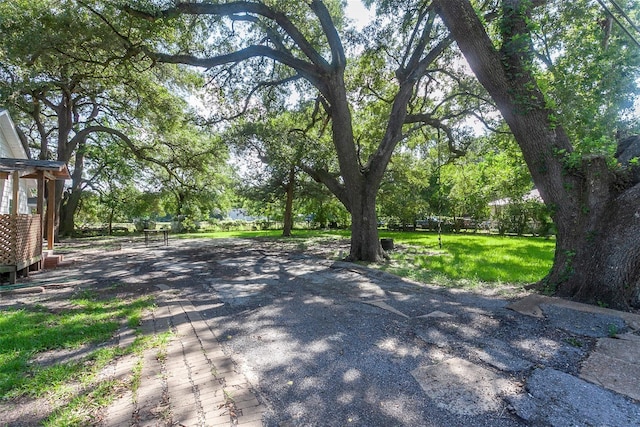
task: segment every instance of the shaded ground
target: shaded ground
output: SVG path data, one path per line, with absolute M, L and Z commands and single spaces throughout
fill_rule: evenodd
M 640 318 L 611 311 L 582 312 L 579 306 L 560 306 L 550 299 L 522 305 L 526 315 L 508 308 L 511 302 L 490 292 L 478 293 L 442 289 L 401 279 L 382 272 L 319 257 L 342 249 L 326 244 L 311 248 L 291 244 L 227 239 L 171 241 L 171 246 L 144 247 L 141 243 L 124 241 L 106 251 L 87 247 L 66 257 L 76 262 L 70 267 L 32 276 L 30 280 L 46 288 L 39 294 L 2 294 L 0 308 L 39 304 L 52 308 L 63 307 L 71 294 L 89 288 L 105 296 L 156 295 L 159 309 L 144 321 L 145 334 L 172 329 L 176 336 L 165 361 L 147 356 L 143 382 L 155 381 L 144 400 L 127 395 L 95 417 L 102 425 L 166 425 L 373 426 L 404 425 L 409 426 L 640 425 L 640 406 L 636 400 L 638 364 Z M 0 419 L 9 425 L 36 425 L 53 406 L 25 400 L 18 402 L 1 401 Z M 106 375 L 126 375 L 131 363 L 119 360 Z M 627 369 L 616 379 L 606 379 L 616 365 Z M 226 399 L 231 389 L 243 399 Z M 616 384 L 626 378 L 629 388 L 618 388 Z M 623 343 L 617 354 L 604 351 Z

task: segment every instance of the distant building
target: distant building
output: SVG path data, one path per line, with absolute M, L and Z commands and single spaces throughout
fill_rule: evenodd
M 249 215 L 248 214 L 246 210 L 241 208 L 234 208 L 229 211 L 228 216 L 231 220 L 241 220 L 250 222 L 259 219 L 259 218 Z
M 494 214 L 505 206 L 509 205 L 513 202 L 511 198 L 505 198 L 497 200 L 488 203 L 491 209 L 491 213 Z M 537 189 L 533 189 L 528 193 L 523 196 L 522 201 L 529 201 L 533 200 L 544 204 L 542 197 Z

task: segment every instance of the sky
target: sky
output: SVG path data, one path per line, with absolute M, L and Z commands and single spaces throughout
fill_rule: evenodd
M 374 15 L 373 8 L 372 11 L 367 10 L 360 0 L 348 0 L 347 5 L 345 12 L 348 17 L 356 21 L 356 28 L 360 29 L 370 21 Z

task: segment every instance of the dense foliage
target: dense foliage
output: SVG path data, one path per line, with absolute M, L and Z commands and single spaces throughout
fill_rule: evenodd
M 640 20 L 640 10 L 633 1 L 619 1 L 614 16 L 598 1 L 561 2 L 510 0 L 494 2 L 403 0 L 364 0 L 377 14 L 373 22 L 358 28 L 344 14 L 344 2 L 336 0 L 301 2 L 278 1 L 188 2 L 69 0 L 18 1 L 1 3 L 0 95 L 37 156 L 67 161 L 73 172 L 73 183 L 66 193 L 60 184 L 62 231 L 73 230 L 77 210 L 102 204 L 102 222 L 135 217 L 169 215 L 181 222 L 181 229 L 195 229 L 199 220 L 223 216 L 232 203 L 267 217 L 282 216 L 288 235 L 295 219 L 351 228 L 351 260 L 379 261 L 386 256 L 377 239 L 380 222 L 414 226 L 435 220 L 455 229 L 487 226 L 503 232 L 549 234 L 551 217 L 558 233 L 558 251 L 545 286 L 576 290 L 579 282 L 595 276 L 586 259 L 596 246 L 609 248 L 622 228 L 638 226 L 627 214 L 637 195 L 628 171 L 637 165 L 619 163 L 614 154 L 621 138 L 638 132 L 636 103 L 640 54 L 632 23 Z M 635 288 L 637 256 L 631 245 L 626 258 L 613 251 L 592 264 L 604 272 L 614 262 L 630 273 L 607 279 L 620 289 L 579 297 L 633 300 L 626 288 Z M 535 184 L 547 208 L 527 198 Z M 506 209 L 491 209 L 492 201 L 509 199 Z M 231 197 L 227 190 L 234 179 L 237 192 Z M 630 275 L 632 283 L 617 283 Z

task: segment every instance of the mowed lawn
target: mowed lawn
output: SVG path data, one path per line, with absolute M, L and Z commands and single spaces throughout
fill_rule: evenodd
M 556 240 L 552 238 L 505 236 L 477 233 L 443 234 L 441 238 L 442 248 L 437 233 L 424 231 L 408 232 L 380 231 L 380 238 L 393 238 L 397 249 L 389 252 L 392 262 L 378 267 L 384 270 L 407 277 L 449 286 L 468 286 L 473 282 L 479 282 L 524 284 L 538 282 L 546 275 L 552 264 Z M 261 238 L 296 241 L 306 246 L 341 238 L 349 239 L 349 231 L 343 230 L 320 231 L 316 230 L 294 230 L 294 236 L 289 239 L 281 239 L 281 231 L 275 230 L 266 231 L 233 231 L 183 235 L 187 237 L 225 238 Z
M 547 274 L 552 264 L 556 240 L 532 237 L 501 236 L 482 234 L 442 234 L 442 247 L 440 247 L 437 234 L 424 232 L 402 233 L 390 233 L 382 232 L 381 237 L 393 238 L 396 243 L 408 246 L 405 250 L 390 252 L 391 256 L 400 269 L 416 269 L 413 273 L 406 274 L 415 278 L 426 279 L 439 275 L 451 280 L 459 280 L 524 284 L 537 282 Z

